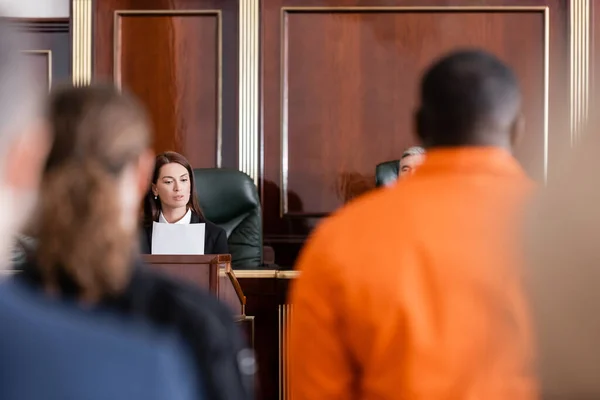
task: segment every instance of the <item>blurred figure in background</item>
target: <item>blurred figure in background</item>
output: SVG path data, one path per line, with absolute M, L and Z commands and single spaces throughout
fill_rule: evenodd
M 114 323 L 115 316 L 98 314 L 91 319 L 89 313 L 70 309 L 66 304 L 55 304 L 41 292 L 36 293 L 12 278 L 0 283 L 0 398 L 4 400 L 127 399 L 199 399 L 199 392 L 190 390 L 196 385 L 189 372 L 171 354 L 178 354 L 184 362 L 183 348 L 177 349 L 176 342 L 156 334 L 152 335 L 137 323 Z M 44 83 L 38 82 L 20 51 L 22 43 L 17 34 L 0 21 L 0 153 L 0 251 L 4 268 L 12 236 L 20 229 L 34 208 L 41 174 L 52 141 L 43 113 L 43 94 L 46 90 Z
M 149 121 L 145 111 L 137 100 L 110 87 L 65 88 L 55 93 L 50 102 L 49 115 L 54 140 L 44 169 L 39 207 L 32 228 L 37 244 L 14 280 L 12 301 L 6 301 L 5 315 L 0 314 L 0 325 L 6 328 L 0 349 L 8 356 L 0 374 L 0 388 L 19 399 L 52 398 L 35 391 L 36 387 L 47 390 L 58 399 L 179 399 L 196 398 L 219 399 L 244 399 L 250 397 L 254 371 L 239 365 L 254 365 L 251 353 L 245 349 L 230 312 L 216 299 L 200 290 L 148 269 L 137 261 L 138 207 L 147 188 L 154 164 Z M 7 385 L 11 380 L 22 383 L 35 375 L 35 385 Z M 16 313 L 19 309 L 29 311 L 22 318 Z M 56 326 L 57 315 L 62 315 L 62 325 Z M 37 304 L 39 316 L 34 314 L 32 304 Z
M 561 159 L 552 161 L 562 167 L 554 169 L 560 172 L 552 177 L 545 189 L 532 204 L 527 228 L 529 234 L 528 247 L 530 265 L 528 279 L 537 340 L 538 360 L 542 398 L 552 400 L 584 400 L 600 398 L 600 293 L 599 289 L 600 275 L 600 183 L 597 178 L 600 167 L 600 141 L 598 120 L 593 122 L 574 150 L 564 153 Z
M 423 162 L 425 158 L 425 149 L 419 146 L 414 146 L 405 150 L 402 154 L 400 160 L 396 160 L 379 163 L 376 167 L 376 172 L 375 181 L 376 187 L 389 186 L 394 186 L 399 179 L 413 175 L 417 169 Z
M 30 66 L 20 51 L 21 39 L 5 22 L 0 22 L 0 198 L 0 259 L 3 264 L 0 269 L 5 269 L 14 235 L 21 229 L 35 206 L 41 173 L 50 144 L 50 137 L 43 113 L 43 83 L 36 79 Z
M 514 240 L 518 211 L 532 185 L 510 152 L 522 130 L 520 89 L 514 73 L 496 57 L 481 51 L 460 51 L 444 57 L 427 70 L 421 84 L 420 107 L 416 115 L 416 132 L 428 150 L 426 159 L 412 179 L 401 179 L 394 187 L 367 195 L 323 222 L 304 248 L 298 263 L 301 275 L 292 289 L 291 302 L 293 307 L 289 356 L 291 395 L 296 400 L 325 399 L 496 400 L 527 400 L 535 398 L 535 380 L 532 374 L 530 331 Z
M 403 177 L 414 174 L 418 167 L 423 163 L 425 156 L 425 149 L 419 146 L 413 146 L 404 151 L 401 157 L 400 162 L 400 166 L 399 177 Z

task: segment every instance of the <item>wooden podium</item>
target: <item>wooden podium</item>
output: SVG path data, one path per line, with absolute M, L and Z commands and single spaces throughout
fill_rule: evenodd
M 236 277 L 231 267 L 231 255 L 143 255 L 142 260 L 149 266 L 160 270 L 170 275 L 193 283 L 207 290 L 232 308 L 235 315 L 243 319 L 245 315 L 246 298 Z

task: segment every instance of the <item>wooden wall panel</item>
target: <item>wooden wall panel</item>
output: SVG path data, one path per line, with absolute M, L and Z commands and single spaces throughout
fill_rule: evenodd
M 27 38 L 26 42 L 27 48 L 22 49 L 31 61 L 33 68 L 41 83 L 46 87 L 50 88 L 52 84 L 66 84 L 70 83 L 71 77 L 71 49 L 70 26 L 69 19 L 65 18 L 48 19 L 18 18 L 11 18 L 7 20 L 14 24 Z
M 155 131 L 155 151 L 175 150 L 185 155 L 195 168 L 206 167 L 237 167 L 237 1 L 185 0 L 167 2 L 159 0 L 104 0 L 94 2 L 93 18 L 94 24 L 94 76 L 96 80 L 109 79 L 136 94 L 147 106 L 153 119 Z
M 529 122 L 529 130 L 522 158 L 528 165 L 531 158 L 538 162 L 528 167 L 539 177 L 543 174 L 544 128 L 544 11 L 500 12 L 449 12 L 443 13 L 397 10 L 384 11 L 286 11 L 284 15 L 284 42 L 283 89 L 287 104 L 283 109 L 282 138 L 288 161 L 282 165 L 283 177 L 284 212 L 326 214 L 340 207 L 346 201 L 344 187 L 349 179 L 366 180 L 363 185 L 367 188 L 374 187 L 374 166 L 380 162 L 397 158 L 404 148 L 414 143 L 412 131 L 412 114 L 417 106 L 415 93 L 421 72 L 437 57 L 456 48 L 484 47 L 509 62 L 515 69 L 521 80 L 525 94 L 525 113 Z M 287 205 L 287 190 L 298 194 L 303 201 L 303 209 L 290 209 Z
M 186 154 L 194 167 L 210 168 L 220 166 L 221 150 L 221 70 L 221 24 L 220 12 L 210 12 L 180 14 L 172 12 L 158 14 L 132 13 L 117 14 L 116 24 L 115 63 L 115 82 L 130 90 L 145 101 L 154 123 L 155 133 L 155 147 L 157 151 L 173 150 Z
M 264 166 L 262 183 L 266 240 L 275 247 L 278 264 L 283 244 L 288 249 L 310 231 L 319 220 L 352 198 L 374 187 L 374 168 L 377 163 L 398 158 L 405 147 L 415 144 L 412 128 L 412 114 L 416 106 L 419 79 L 423 69 L 439 56 L 456 48 L 479 47 L 494 53 L 511 65 L 520 79 L 524 96 L 524 111 L 528 124 L 527 134 L 519 145 L 516 155 L 530 175 L 541 182 L 544 178 L 546 164 L 555 148 L 567 138 L 568 114 L 563 112 L 568 104 L 563 76 L 568 70 L 566 39 L 568 17 L 564 1 L 396 1 L 362 2 L 339 0 L 306 0 L 300 7 L 296 1 L 268 0 L 263 3 L 264 92 Z M 560 100 L 550 103 L 551 94 Z
M 50 90 L 52 83 L 52 52 L 49 50 L 30 50 L 28 51 L 24 51 L 28 63 L 32 65 L 33 72 L 38 81 L 43 85 Z

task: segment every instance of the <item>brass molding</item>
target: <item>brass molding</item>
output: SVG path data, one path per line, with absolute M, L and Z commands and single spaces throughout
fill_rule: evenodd
M 290 271 L 268 270 L 233 270 L 234 275 L 239 279 L 293 279 L 297 278 L 300 274 L 300 272 L 291 270 Z
M 570 120 L 571 146 L 576 144 L 585 127 L 587 121 L 589 109 L 590 60 L 590 0 L 571 0 L 569 3 L 569 11 L 570 29 L 569 33 L 570 45 Z
M 277 278 L 280 279 L 295 279 L 299 277 L 300 275 L 300 271 L 296 271 L 290 270 L 292 271 L 278 271 Z
M 113 35 L 113 76 L 114 82 L 117 88 L 121 89 L 122 85 L 121 70 L 121 36 L 119 30 L 121 16 L 145 16 L 149 15 L 156 16 L 175 16 L 179 15 L 184 16 L 202 15 L 217 16 L 218 33 L 217 44 L 217 102 L 217 145 L 216 154 L 217 168 L 220 168 L 222 164 L 222 119 L 223 99 L 222 90 L 223 60 L 223 26 L 221 10 L 163 10 L 158 9 L 154 10 L 114 10 Z
M 259 123 L 260 110 L 259 95 L 259 62 L 260 54 L 259 50 L 260 34 L 260 5 L 259 0 L 239 0 L 239 86 L 238 90 L 239 106 L 238 158 L 239 169 L 249 175 L 256 185 L 258 183 L 260 142 Z
M 278 271 L 276 270 L 234 270 L 234 274 L 238 279 L 243 278 L 276 278 Z
M 548 155 L 549 125 L 549 46 L 550 31 L 549 7 L 545 6 L 423 6 L 372 7 L 366 6 L 364 7 L 282 7 L 280 21 L 281 28 L 280 45 L 280 80 L 281 90 L 280 101 L 281 113 L 280 118 L 281 148 L 280 205 L 280 217 L 288 213 L 289 144 L 288 92 L 287 59 L 288 54 L 287 33 L 287 17 L 293 13 L 334 13 L 363 12 L 367 13 L 378 12 L 445 12 L 541 12 L 544 17 L 544 119 L 543 127 L 544 133 L 544 157 L 543 164 L 545 181 L 547 177 Z
M 72 72 L 72 81 L 74 86 L 86 86 L 90 84 L 92 79 L 92 0 L 72 0 Z
M 234 319 L 236 323 L 240 323 L 249 322 L 251 325 L 250 340 L 251 348 L 254 349 L 255 347 L 255 318 L 256 317 L 243 314 L 244 315 L 238 316 Z
M 25 50 L 21 52 L 25 54 L 40 55 L 44 55 L 46 56 L 47 64 L 48 86 L 48 90 L 50 91 L 52 87 L 52 79 L 53 75 L 52 70 L 52 50 Z
M 413 12 L 411 11 L 423 12 L 434 11 L 432 12 L 449 11 L 503 11 L 507 12 L 522 11 L 543 11 L 549 7 L 545 6 L 364 6 L 332 7 L 328 6 L 322 7 L 317 6 L 315 7 L 291 6 L 289 7 L 283 7 L 282 10 L 288 12 L 355 12 L 359 11 L 366 12 L 383 12 L 390 11 Z
M 289 353 L 290 331 L 290 327 L 293 309 L 291 304 L 278 305 L 278 321 L 279 343 L 279 400 L 283 400 L 290 399 L 289 376 Z

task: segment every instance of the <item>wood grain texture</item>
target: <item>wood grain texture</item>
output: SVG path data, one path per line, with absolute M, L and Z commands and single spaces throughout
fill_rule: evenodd
M 151 267 L 162 271 L 178 279 L 189 282 L 200 287 L 218 297 L 220 301 L 229 306 L 235 317 L 239 317 L 243 315 L 246 300 L 235 276 L 230 279 L 227 273 L 231 273 L 231 255 L 198 255 L 194 256 L 186 255 L 142 255 L 142 261 Z
M 521 83 L 528 129 L 515 154 L 530 175 L 537 179 L 543 179 L 545 142 L 544 119 L 544 96 L 550 98 L 548 153 L 551 168 L 552 154 L 561 149 L 566 138 L 568 95 L 564 74 L 568 72 L 567 31 L 567 2 L 563 0 L 533 1 L 393 1 L 308 0 L 300 3 L 289 0 L 267 0 L 263 4 L 264 165 L 261 183 L 266 222 L 265 228 L 267 244 L 273 246 L 279 260 L 280 244 L 286 236 L 295 242 L 318 221 L 318 217 L 329 214 L 351 199 L 374 188 L 374 167 L 379 162 L 398 158 L 406 147 L 416 143 L 412 128 L 412 114 L 416 106 L 419 80 L 424 68 L 438 57 L 456 48 L 479 47 L 496 54 L 514 69 Z M 550 58 L 549 91 L 544 86 L 545 27 L 544 12 L 541 6 L 549 8 Z M 444 8 L 451 6 L 502 7 L 506 6 L 539 7 L 535 10 L 500 8 L 491 10 Z M 430 10 L 401 8 L 410 6 L 445 6 Z M 272 209 L 283 212 L 276 216 Z M 378 11 L 377 6 L 390 8 Z
M 341 206 L 352 193 L 347 194 L 346 185 L 364 191 L 373 187 L 373 168 L 378 162 L 398 158 L 404 148 L 414 143 L 411 124 L 413 111 L 418 107 L 416 94 L 421 73 L 438 57 L 457 48 L 485 48 L 508 62 L 517 71 L 524 93 L 524 109 L 529 128 L 519 153 L 533 175 L 540 177 L 544 165 L 531 165 L 530 160 L 542 161 L 544 148 L 544 16 L 542 11 L 502 12 L 412 12 L 400 10 L 376 12 L 285 12 L 283 40 L 287 55 L 283 60 L 283 89 L 288 101 L 283 113 L 288 116 L 282 127 L 284 143 L 287 135 L 288 162 L 281 167 L 287 171 L 287 189 L 296 193 L 303 199 L 304 210 L 286 208 L 291 212 L 328 213 Z
M 278 306 L 285 303 L 289 281 L 273 278 L 238 278 L 248 301 L 246 308 L 247 315 L 254 316 L 254 346 L 259 367 L 256 398 L 261 400 L 278 399 L 279 381 L 279 352 L 278 317 Z
M 155 152 L 173 150 L 183 153 L 195 168 L 224 166 L 237 167 L 237 1 L 195 0 L 166 1 L 158 0 L 105 0 L 94 2 L 94 80 L 112 80 L 133 92 L 145 103 L 152 117 L 155 130 Z
M 149 111 L 155 127 L 155 148 L 157 152 L 172 150 L 186 154 L 194 167 L 206 168 L 219 166 L 221 154 L 220 141 L 221 130 L 220 111 L 221 103 L 220 92 L 220 13 L 192 14 L 174 14 L 170 12 L 163 14 L 118 14 L 116 33 L 118 37 L 115 56 L 115 73 L 117 83 L 130 90 L 143 100 Z

